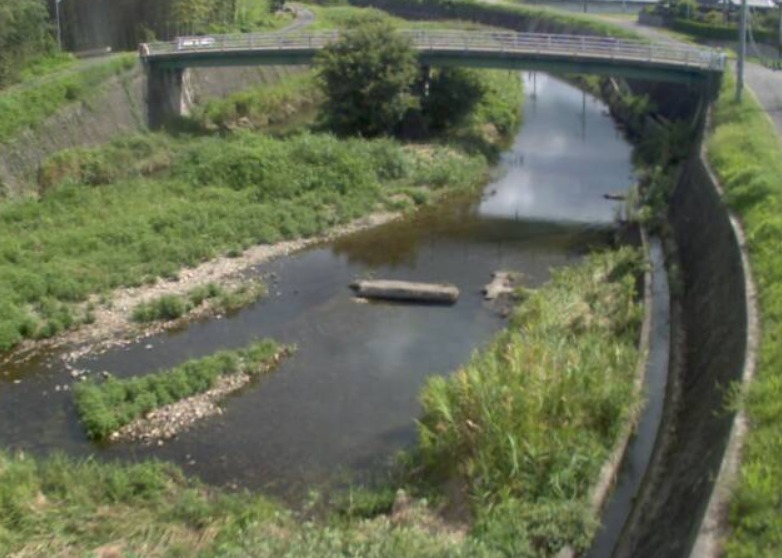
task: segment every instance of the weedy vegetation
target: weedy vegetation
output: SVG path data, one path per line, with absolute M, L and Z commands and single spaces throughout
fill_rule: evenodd
M 465 486 L 481 541 L 509 556 L 554 556 L 566 543 L 579 550 L 586 549 L 597 526 L 588 504 L 589 491 L 623 424 L 639 402 L 633 388 L 639 357 L 637 346 L 642 312 L 636 287 L 643 263 L 640 254 L 632 248 L 590 256 L 582 265 L 557 271 L 550 283 L 537 291 L 521 291 L 522 303 L 514 310 L 509 327 L 486 349 L 477 353 L 468 365 L 451 377 L 433 377 L 422 392 L 423 416 L 420 422 L 420 460 L 435 480 L 457 479 Z
M 227 312 L 238 309 L 258 299 L 266 294 L 266 285 L 261 281 L 257 280 L 242 283 L 234 288 L 227 289 L 213 282 L 193 288 L 184 295 L 171 294 L 163 295 L 137 305 L 132 312 L 133 321 L 144 323 L 175 320 L 202 306 L 206 301 L 214 312 Z
M 774 556 L 782 546 L 782 436 L 779 431 L 782 420 L 782 257 L 779 250 L 782 244 L 782 146 L 779 135 L 758 103 L 748 94 L 740 105 L 733 101 L 734 79 L 726 72 L 721 93 L 713 112 L 713 129 L 707 143 L 708 157 L 724 189 L 726 201 L 741 217 L 746 233 L 748 248 L 761 309 L 762 329 L 758 369 L 755 379 L 741 402 L 749 417 L 750 427 L 742 459 L 739 484 L 733 495 L 730 521 L 732 532 L 727 544 L 727 556 L 734 557 Z
M 160 277 L 174 278 L 182 267 L 191 267 L 220 254 L 237 253 L 253 245 L 311 236 L 377 210 L 399 210 L 434 201 L 441 193 L 470 189 L 484 182 L 489 166 L 482 149 L 465 149 L 458 137 L 468 129 L 481 136 L 482 146 L 497 143 L 516 129 L 520 102 L 514 116 L 510 107 L 523 96 L 518 78 L 503 72 L 490 72 L 485 95 L 459 127 L 445 131 L 424 148 L 389 139 L 338 139 L 328 134 L 303 132 L 279 139 L 239 130 L 220 136 L 177 136 L 148 133 L 119 138 L 99 148 L 80 148 L 59 152 L 43 163 L 38 178 L 39 199 L 8 201 L 0 206 L 0 350 L 12 348 L 22 340 L 52 337 L 95 317 L 84 305 L 90 296 L 125 286 L 139 286 Z M 146 319 L 176 315 L 188 305 L 187 301 L 166 300 L 157 310 L 138 312 Z M 286 99 L 293 86 L 282 85 L 276 90 Z M 295 76 L 291 81 L 308 83 L 310 76 Z M 207 108 L 205 114 L 224 114 Z M 238 106 L 235 98 L 224 106 Z
M 123 426 L 153 410 L 197 394 L 206 392 L 214 387 L 219 377 L 237 374 L 253 375 L 269 369 L 280 353 L 289 350 L 270 340 L 262 340 L 243 349 L 230 351 L 225 350 L 203 358 L 189 361 L 172 369 L 126 379 L 111 377 L 101 383 L 91 380 L 75 385 L 74 394 L 77 411 L 89 437 L 102 440 Z
M 0 143 L 7 142 L 15 134 L 26 128 L 34 128 L 65 105 L 77 101 L 88 101 L 100 84 L 112 77 L 128 71 L 136 65 L 138 57 L 133 53 L 114 56 L 98 64 L 87 64 L 82 67 L 65 69 L 55 74 L 32 79 L 13 88 L 0 93 Z

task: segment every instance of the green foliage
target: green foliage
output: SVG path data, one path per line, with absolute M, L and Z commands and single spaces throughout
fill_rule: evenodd
M 481 80 L 482 74 L 473 70 L 458 68 L 443 68 L 435 71 L 431 79 L 427 95 L 421 99 L 421 109 L 430 127 L 436 130 L 442 130 L 461 123 L 472 114 L 485 93 L 485 87 Z
M 177 319 L 181 317 L 190 310 L 187 302 L 183 297 L 176 295 L 164 295 L 148 302 L 141 303 L 134 308 L 132 315 L 133 320 L 139 322 L 165 321 Z
M 265 285 L 260 281 L 251 281 L 242 284 L 232 289 L 226 289 L 214 283 L 210 283 L 191 289 L 185 296 L 172 294 L 160 296 L 149 301 L 138 304 L 133 310 L 132 319 L 137 322 L 170 321 L 181 317 L 202 305 L 205 301 L 209 301 L 214 311 L 231 311 L 246 305 L 262 296 L 266 291 Z
M 219 352 L 197 360 L 191 360 L 175 368 L 128 379 L 117 379 L 112 377 L 101 383 L 90 381 L 78 384 L 74 390 L 77 411 L 89 436 L 98 439 L 105 438 L 123 426 L 153 410 L 197 394 L 205 392 L 213 387 L 220 376 L 243 373 L 252 375 L 269 367 L 282 349 L 272 340 L 262 340 L 241 350 Z
M 642 260 L 634 249 L 590 256 L 582 265 L 556 272 L 550 284 L 529 294 L 513 313 L 511 326 L 487 349 L 475 355 L 470 363 L 451 378 L 435 377 L 429 380 L 422 393 L 423 416 L 419 424 L 421 458 L 426 470 L 440 478 L 458 477 L 467 485 L 477 520 L 495 541 L 508 555 L 551 556 L 567 543 L 583 550 L 595 526 L 586 516 L 588 493 L 622 426 L 638 400 L 632 389 L 639 357 L 637 347 L 642 309 L 637 302 L 636 283 Z M 568 506 L 574 506 L 572 513 L 557 513 Z M 527 551 L 516 544 L 531 545 Z
M 736 41 L 738 34 L 738 27 L 735 23 L 729 24 L 721 23 L 715 23 L 710 20 L 703 21 L 699 21 L 676 18 L 670 27 L 675 31 L 689 35 L 693 37 L 701 39 L 727 41 Z M 778 36 L 778 31 L 773 28 L 771 29 L 753 29 L 753 36 L 756 41 L 776 45 Z
M 53 52 L 54 48 L 47 6 L 45 0 L 0 0 L 0 89 L 15 81 L 20 77 L 22 69 L 29 64 L 49 55 Z
M 42 200 L 19 200 L 0 205 L 0 309 L 0 350 L 11 348 L 24 337 L 35 337 L 49 319 L 37 316 L 37 309 L 46 298 L 67 304 L 83 302 L 88 296 L 122 286 L 136 286 L 158 277 L 173 277 L 182 267 L 195 265 L 214 256 L 260 244 L 313 235 L 383 207 L 408 187 L 464 189 L 483 182 L 487 161 L 479 155 L 467 156 L 445 147 L 419 152 L 388 140 L 340 140 L 328 135 L 302 134 L 282 139 L 237 132 L 225 138 L 207 137 L 177 140 L 161 135 L 143 134 L 118 140 L 103 148 L 79 149 L 61 153 L 43 164 L 41 183 L 46 189 Z M 212 302 L 227 310 L 245 299 L 243 294 L 230 293 Z M 68 329 L 65 321 L 58 319 L 49 331 Z
M 528 31 L 533 24 L 536 32 L 555 33 L 559 32 L 643 39 L 639 34 L 631 30 L 625 29 L 589 15 L 523 4 L 491 3 L 478 0 L 350 0 L 353 6 L 371 6 L 412 19 L 419 17 L 423 19 L 436 18 L 478 23 L 520 31 Z
M 679 18 L 688 19 L 695 19 L 698 13 L 698 4 L 696 0 L 677 0 L 674 6 L 674 10 L 676 14 Z
M 745 229 L 754 278 L 757 286 L 762 319 L 762 334 L 757 375 L 743 402 L 750 421 L 750 428 L 742 458 L 739 484 L 734 493 L 730 513 L 731 535 L 727 545 L 727 557 L 776 556 L 782 543 L 782 436 L 779 431 L 782 420 L 782 270 L 782 256 L 779 249 L 782 244 L 782 145 L 778 134 L 757 102 L 748 95 L 739 105 L 733 101 L 734 78 L 726 72 L 722 89 L 713 114 L 714 130 L 707 143 L 708 157 L 719 178 L 728 202 L 740 215 Z
M 83 101 L 89 99 L 95 88 L 107 79 L 130 69 L 136 65 L 136 54 L 127 54 L 112 57 L 99 64 L 90 64 L 78 69 L 67 69 L 55 75 L 36 79 L 4 92 L 0 92 L 0 143 L 6 142 L 22 129 L 38 125 L 67 103 L 79 100 Z
M 319 91 L 311 73 L 304 73 L 275 84 L 233 94 L 223 99 L 211 100 L 196 108 L 191 118 L 204 130 L 217 129 L 227 131 L 240 125 L 260 129 L 267 129 L 285 123 L 297 113 L 316 104 L 320 99 Z
M 273 525 L 279 510 L 261 496 L 219 494 L 193 480 L 189 480 L 175 466 L 154 461 L 121 465 L 102 463 L 91 459 L 77 462 L 58 456 L 38 460 L 20 454 L 16 456 L 0 455 L 0 555 L 39 556 L 46 554 L 61 556 L 93 556 L 96 549 L 104 544 L 135 556 L 195 556 L 208 544 L 222 544 L 222 539 L 233 540 L 238 531 L 255 522 Z
M 418 71 L 415 52 L 407 39 L 395 33 L 391 25 L 382 21 L 359 25 L 346 30 L 337 41 L 323 49 L 318 55 L 316 63 L 319 82 L 326 99 L 324 106 L 326 121 L 336 132 L 343 134 L 355 134 L 372 137 L 393 132 L 406 112 L 415 105 L 411 90 Z
M 152 134 L 117 137 L 100 149 L 90 148 L 77 148 L 60 151 L 45 160 L 39 169 L 38 176 L 39 193 L 43 193 L 63 182 L 69 182 L 92 186 L 106 185 L 124 178 L 149 176 L 171 164 L 175 144 L 164 136 Z

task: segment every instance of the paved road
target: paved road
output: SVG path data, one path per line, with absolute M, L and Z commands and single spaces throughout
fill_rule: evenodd
M 288 33 L 300 31 L 309 26 L 315 21 L 315 15 L 311 10 L 307 9 L 300 5 L 294 4 L 289 6 L 294 13 L 295 17 L 294 21 L 289 25 L 279 31 L 279 33 Z
M 752 62 L 747 62 L 745 72 L 745 83 L 754 94 L 775 125 L 778 133 L 782 138 L 782 70 L 774 70 Z M 674 42 L 678 44 L 684 44 L 683 42 L 675 40 L 665 33 L 652 27 L 640 25 L 635 21 L 604 18 L 614 24 L 628 28 L 646 37 L 656 40 Z M 730 64 L 730 72 L 734 69 L 736 65 Z
M 771 119 L 774 123 L 778 133 L 782 136 L 782 71 L 778 70 L 774 70 L 752 63 L 746 65 L 745 78 L 745 82 L 755 95 Z

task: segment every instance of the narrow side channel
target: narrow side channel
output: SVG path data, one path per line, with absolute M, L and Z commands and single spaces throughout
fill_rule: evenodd
M 665 255 L 661 240 L 655 236 L 648 240 L 648 255 L 651 265 L 651 292 L 646 298 L 650 320 L 650 327 L 643 382 L 643 391 L 645 403 L 634 434 L 623 456 L 615 487 L 603 510 L 601 521 L 602 526 L 587 556 L 591 558 L 603 558 L 611 555 L 632 508 L 634 500 L 641 487 L 655 447 L 664 407 L 668 376 L 671 340 L 671 319 L 669 282 L 665 266 Z

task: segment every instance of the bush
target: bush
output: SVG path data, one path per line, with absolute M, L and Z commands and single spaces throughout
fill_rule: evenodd
M 324 106 L 326 121 L 339 134 L 352 134 L 370 137 L 392 133 L 408 110 L 415 105 L 411 90 L 418 71 L 415 52 L 409 41 L 398 34 L 390 24 L 382 20 L 361 24 L 350 28 L 341 34 L 340 39 L 323 49 L 316 58 L 317 73 L 320 85 L 326 100 Z
M 481 74 L 473 70 L 458 68 L 443 68 L 436 71 L 431 80 L 428 93 L 421 101 L 421 110 L 426 120 L 433 129 L 442 130 L 461 123 L 472 114 L 484 95 L 486 90 L 481 79 Z
M 528 295 L 514 312 L 510 328 L 452 377 L 432 377 L 421 394 L 423 413 L 419 426 L 421 459 L 426 471 L 437 479 L 459 478 L 466 484 L 478 522 L 488 531 L 495 529 L 500 514 L 503 522 L 513 521 L 520 547 L 497 532 L 498 544 L 514 544 L 503 551 L 509 556 L 550 556 L 568 543 L 583 551 L 596 525 L 586 517 L 588 493 L 622 426 L 638 399 L 632 390 L 639 356 L 637 349 L 641 312 L 635 287 L 641 264 L 638 252 L 624 248 L 617 252 L 591 256 L 580 266 L 556 272 L 550 284 Z M 558 513 L 569 505 L 575 506 L 575 513 Z M 511 519 L 523 504 L 525 515 Z
M 190 309 L 184 299 L 177 295 L 164 295 L 147 303 L 142 303 L 135 307 L 132 314 L 132 320 L 139 322 L 148 322 L 160 320 L 174 320 L 184 315 Z
M 88 381 L 77 385 L 74 392 L 77 411 L 90 437 L 100 439 L 105 438 L 122 427 L 152 410 L 211 389 L 220 376 L 239 373 L 254 374 L 274 363 L 274 358 L 282 349 L 272 340 L 262 340 L 242 350 L 218 352 L 211 356 L 189 361 L 175 368 L 129 379 L 118 379 L 111 377 L 103 383 Z

